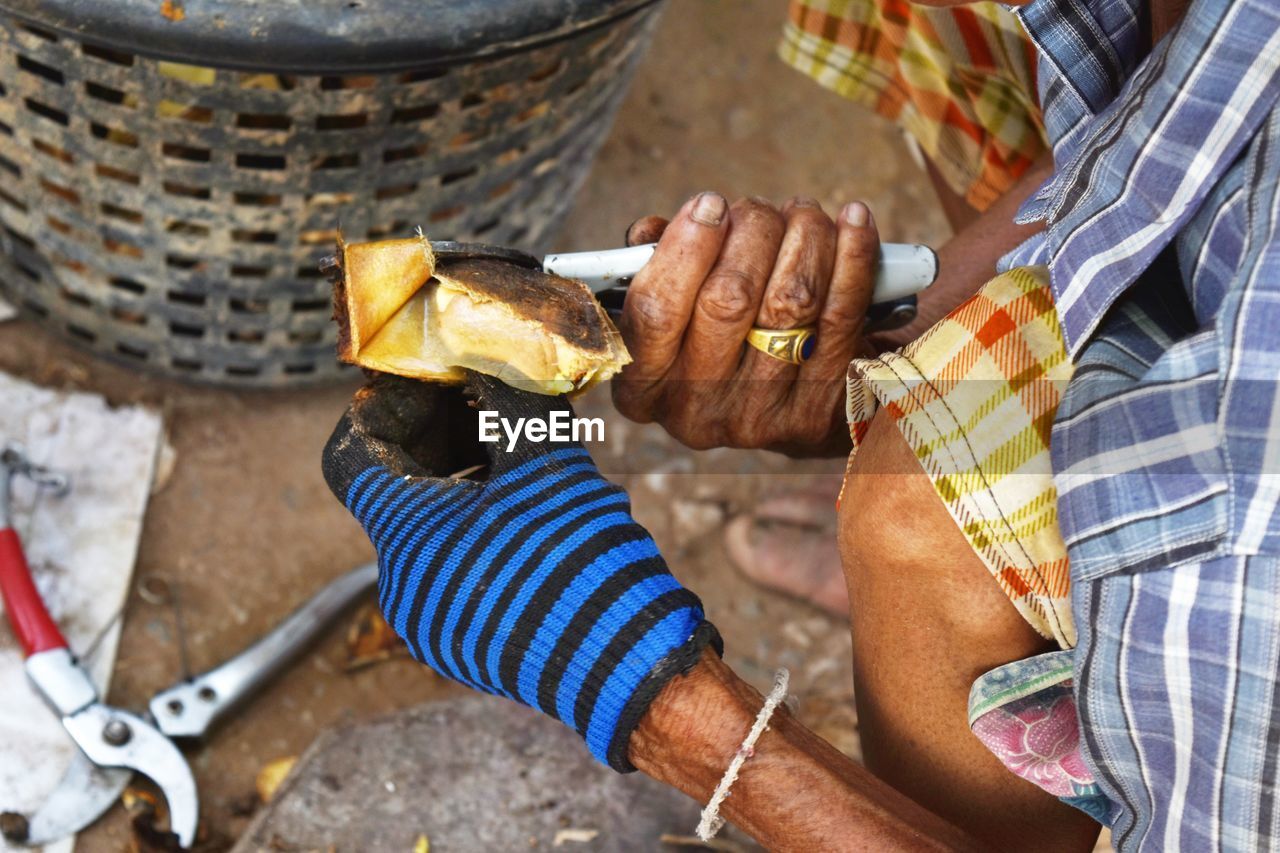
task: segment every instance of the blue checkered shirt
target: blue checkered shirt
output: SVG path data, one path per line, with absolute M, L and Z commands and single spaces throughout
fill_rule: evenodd
M 1280 846 L 1277 780 L 1280 750 L 1280 107 L 1280 4 L 1275 0 L 1195 0 L 1176 29 L 1148 52 L 1141 0 L 1036 0 L 1019 14 L 1041 53 L 1041 100 L 1054 149 L 1055 175 L 1020 211 L 1020 221 L 1044 221 L 1048 230 L 1004 259 L 1006 265 L 1047 262 L 1067 344 L 1078 365 L 1053 427 L 1052 451 L 1062 531 L 1068 547 L 1080 644 L 1075 651 L 1075 684 L 1085 755 L 1111 805 L 1113 839 L 1119 849 L 1264 849 Z

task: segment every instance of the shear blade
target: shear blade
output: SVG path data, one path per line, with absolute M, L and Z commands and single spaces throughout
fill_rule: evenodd
M 149 778 L 160 790 L 166 799 L 171 829 L 183 847 L 190 848 L 194 842 L 198 820 L 198 797 L 194 779 L 188 764 L 173 742 L 140 716 L 96 703 L 62 720 L 64 726 L 88 759 L 102 767 L 129 768 Z M 108 724 L 127 726 L 128 738 L 117 742 L 108 742 L 104 737 Z
M 535 269 L 542 269 L 542 261 L 525 252 L 507 247 L 478 243 L 466 243 L 450 241 L 432 241 L 430 245 L 438 260 L 444 262 L 470 259 L 499 260 Z
M 74 835 L 93 823 L 117 802 L 133 777 L 133 771 L 127 768 L 101 767 L 90 761 L 82 752 L 77 751 L 58 785 L 42 805 L 28 817 L 27 835 L 20 843 L 33 847 L 46 845 Z

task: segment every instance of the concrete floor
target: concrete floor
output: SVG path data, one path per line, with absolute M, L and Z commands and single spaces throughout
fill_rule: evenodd
M 662 28 L 610 139 L 563 232 L 561 249 L 617 246 L 628 223 L 644 213 L 670 213 L 689 195 L 704 188 L 783 199 L 792 194 L 812 195 L 832 210 L 855 197 L 870 202 L 885 239 L 940 243 L 948 234 L 925 177 L 907 157 L 896 130 L 785 68 L 773 52 L 786 5 L 779 0 L 671 0 Z M 368 543 L 320 478 L 319 452 L 354 386 L 281 393 L 243 393 L 178 385 L 94 361 L 23 321 L 0 326 L 0 369 L 45 385 L 97 390 L 114 402 L 145 402 L 162 409 L 177 461 L 172 476 L 150 504 L 135 579 L 163 576 L 179 589 L 190 665 L 199 671 L 236 652 L 269 628 L 326 581 L 372 555 Z M 764 492 L 841 475 L 843 461 L 794 463 L 764 454 L 721 451 L 698 454 L 680 449 L 657 427 L 628 424 L 612 411 L 606 394 L 595 393 L 580 406 L 607 419 L 607 444 L 595 450 L 605 471 L 631 488 L 638 518 L 652 530 L 677 575 L 700 594 L 726 638 L 729 661 L 758 686 L 768 686 L 774 666 L 790 665 L 802 717 L 844 750 L 857 750 L 845 626 L 807 607 L 761 591 L 741 579 L 727 562 L 719 535 L 723 520 Z M 191 754 L 215 848 L 233 841 L 246 827 L 256 773 L 270 759 L 298 754 L 325 728 L 463 691 L 409 661 L 394 661 L 353 673 L 344 672 L 343 629 L 339 629 L 252 705 Z M 147 603 L 135 590 L 129 601 L 112 702 L 135 707 L 179 676 L 179 655 L 171 609 Z M 82 850 L 126 849 L 128 828 L 119 809 L 85 836 Z

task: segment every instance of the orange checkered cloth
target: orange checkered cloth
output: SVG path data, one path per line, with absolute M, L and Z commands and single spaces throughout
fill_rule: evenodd
M 826 87 L 893 120 L 911 135 L 951 188 L 980 211 L 1004 194 L 1048 146 L 1035 92 L 1035 51 L 1014 15 L 1000 3 L 981 2 L 951 9 L 926 8 L 900 0 L 792 0 L 779 51 L 780 58 Z
M 1070 608 L 1067 552 L 1058 527 L 1049 451 L 1050 431 L 1061 395 L 1072 372 L 1044 267 L 1024 267 L 997 276 L 918 339 L 897 352 L 851 362 L 848 379 L 847 412 L 855 455 L 879 406 L 893 418 L 964 535 L 1018 611 L 1039 633 L 1066 648 L 1075 647 L 1076 633 Z

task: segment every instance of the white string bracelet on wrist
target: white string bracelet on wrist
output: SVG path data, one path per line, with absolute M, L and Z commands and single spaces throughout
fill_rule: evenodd
M 778 705 L 785 699 L 789 683 L 789 671 L 783 667 L 775 672 L 774 686 L 757 716 L 754 724 L 736 753 L 706 806 L 702 811 L 700 821 L 696 829 L 696 835 L 702 842 L 709 842 L 724 825 L 725 819 L 719 816 L 719 808 L 728 795 L 744 763 L 754 755 L 756 742 L 766 729 Z

